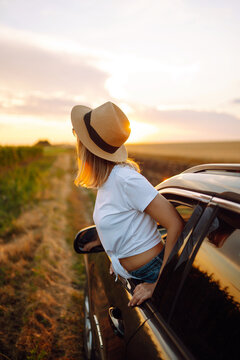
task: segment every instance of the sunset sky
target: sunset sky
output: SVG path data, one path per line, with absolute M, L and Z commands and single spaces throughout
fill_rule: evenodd
M 147 0 L 64 0 L 33 0 L 0 0 L 0 145 L 13 144 L 32 144 L 41 139 L 48 139 L 53 143 L 73 143 L 75 139 L 72 134 L 70 120 L 70 112 L 73 105 L 80 104 L 95 107 L 109 100 L 120 106 L 130 119 L 132 132 L 128 142 L 167 142 L 217 140 L 240 140 L 240 0 Z

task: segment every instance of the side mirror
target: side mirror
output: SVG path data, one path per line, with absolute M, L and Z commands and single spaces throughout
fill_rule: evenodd
M 99 240 L 98 234 L 95 225 L 93 225 L 80 230 L 76 235 L 73 245 L 76 252 L 81 254 L 90 253 L 94 253 L 101 252 L 105 251 L 101 244 L 93 247 L 88 251 L 84 251 L 83 248 L 86 244 L 88 244 L 97 240 Z

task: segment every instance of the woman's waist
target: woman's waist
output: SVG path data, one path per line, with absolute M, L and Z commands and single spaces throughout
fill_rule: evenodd
M 128 271 L 133 271 L 146 264 L 159 254 L 162 250 L 164 246 L 162 242 L 159 242 L 159 243 L 150 249 L 143 252 L 139 254 L 131 256 L 124 258 L 120 258 L 119 261 L 122 266 Z

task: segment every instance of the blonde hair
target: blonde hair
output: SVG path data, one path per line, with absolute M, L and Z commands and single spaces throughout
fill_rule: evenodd
M 75 186 L 80 186 L 88 188 L 94 188 L 96 189 L 103 185 L 107 179 L 114 165 L 119 164 L 129 166 L 133 168 L 138 172 L 140 172 L 139 165 L 133 160 L 129 158 L 125 161 L 121 162 L 113 162 L 99 157 L 90 152 L 81 142 L 77 136 L 77 142 L 76 146 L 77 154 L 78 170 L 77 175 L 74 181 Z

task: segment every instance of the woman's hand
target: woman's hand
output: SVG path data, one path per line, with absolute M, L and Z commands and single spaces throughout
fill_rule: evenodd
M 109 272 L 111 276 L 114 272 L 112 265 L 112 263 L 111 263 L 109 268 Z
M 128 306 L 132 306 L 139 305 L 146 300 L 152 297 L 152 295 L 156 286 L 157 282 L 153 283 L 145 283 L 147 282 L 139 284 L 135 287 L 133 296 L 131 300 L 129 301 Z

